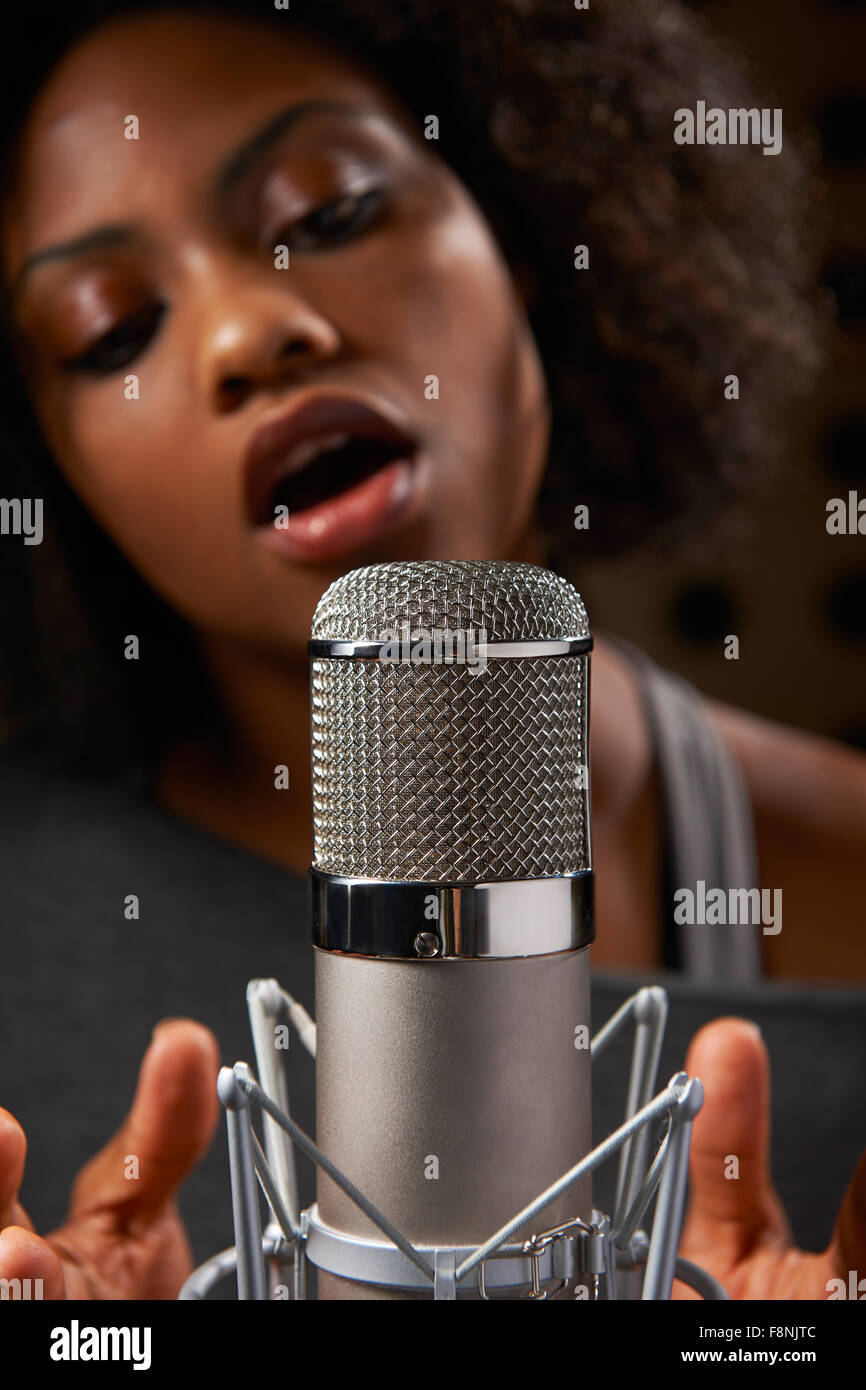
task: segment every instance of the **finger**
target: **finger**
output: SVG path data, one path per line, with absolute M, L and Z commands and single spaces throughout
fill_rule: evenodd
M 702 1248 L 723 1248 L 731 1258 L 742 1258 L 759 1238 L 776 1236 L 783 1242 L 790 1237 L 782 1206 L 772 1185 L 769 1168 L 770 1088 L 769 1058 L 758 1027 L 747 1020 L 733 1017 L 713 1021 L 697 1033 L 688 1050 L 685 1067 L 689 1075 L 699 1077 L 704 1087 L 704 1104 L 693 1125 L 689 1168 L 690 1202 L 683 1242 Z
M 866 1278 L 866 1152 L 861 1157 L 852 1180 L 847 1190 L 838 1214 L 833 1237 L 828 1252 L 837 1275 L 843 1277 L 847 1283 L 851 1271 L 855 1271 L 858 1288 L 860 1278 Z
M 215 1087 L 220 1057 L 215 1037 L 207 1028 L 191 1020 L 173 1019 L 158 1025 L 141 1065 L 137 1088 L 129 1115 L 116 1136 L 80 1171 L 72 1190 L 69 1219 L 112 1208 L 124 1208 L 124 1216 L 153 1216 L 170 1200 L 185 1177 L 204 1155 L 213 1139 L 219 1106 Z
M 32 1299 L 62 1299 L 66 1297 L 63 1267 L 60 1258 L 45 1242 L 33 1232 L 17 1225 L 9 1225 L 0 1234 L 0 1277 L 9 1280 L 30 1281 L 28 1292 Z
M 0 1229 L 13 1224 L 30 1228 L 31 1224 L 17 1200 L 24 1173 L 26 1154 L 26 1138 L 22 1127 L 10 1112 L 0 1107 Z

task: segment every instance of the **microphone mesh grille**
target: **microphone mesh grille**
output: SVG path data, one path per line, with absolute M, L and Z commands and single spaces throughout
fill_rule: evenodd
M 487 641 L 551 640 L 586 636 L 589 632 L 587 614 L 579 593 L 568 581 L 541 567 L 519 562 L 421 561 L 385 563 L 357 569 L 335 581 L 321 598 L 313 619 L 312 638 L 327 640 L 380 641 L 383 631 L 407 622 L 414 628 L 487 629 Z
M 373 659 L 314 659 L 312 667 L 314 867 L 328 874 L 394 880 L 465 882 L 544 877 L 590 868 L 587 777 L 588 657 L 490 658 L 482 670 L 467 664 L 392 663 Z M 411 628 L 487 631 L 487 641 L 550 640 L 589 635 L 586 613 L 578 592 L 566 581 L 538 567 L 506 562 L 402 562 L 359 569 L 335 582 L 321 599 L 313 624 L 313 638 L 378 641 L 407 621 Z

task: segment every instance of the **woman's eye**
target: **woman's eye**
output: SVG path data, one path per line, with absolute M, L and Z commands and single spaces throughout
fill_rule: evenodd
M 314 249 L 318 247 L 333 245 L 347 239 L 367 226 L 378 211 L 383 201 L 383 190 L 376 188 L 359 194 L 345 193 L 321 205 L 296 222 L 291 229 L 288 245 L 297 249 Z
M 153 337 L 165 311 L 165 304 L 151 304 L 124 319 L 103 335 L 82 354 L 66 364 L 68 370 L 80 371 L 97 374 L 107 374 L 117 370 L 130 363 L 141 353 Z

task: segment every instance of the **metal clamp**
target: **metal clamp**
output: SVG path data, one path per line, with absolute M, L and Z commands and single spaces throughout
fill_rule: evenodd
M 569 1272 L 576 1272 L 578 1262 L 576 1258 L 576 1244 L 572 1233 L 580 1232 L 594 1235 L 594 1228 L 577 1217 L 545 1231 L 533 1234 L 524 1244 L 524 1250 L 530 1256 L 532 1273 L 530 1299 L 541 1300 L 555 1297 L 567 1286 L 569 1274 L 565 1274 L 557 1288 L 551 1291 L 541 1289 L 540 1264 L 542 1256 L 551 1250 L 554 1255 L 554 1264 L 556 1250 L 568 1241 L 571 1248 L 573 1269 Z
M 394 1246 L 375 1239 L 347 1235 L 323 1223 L 316 1204 L 310 1207 L 306 1255 L 317 1268 L 345 1279 L 378 1284 L 402 1290 L 430 1290 L 430 1281 Z M 568 1278 L 573 1272 L 573 1264 L 568 1258 L 564 1265 L 555 1253 L 552 1240 L 544 1250 L 528 1251 L 525 1243 L 503 1246 L 488 1258 L 496 1260 L 497 1266 L 491 1285 L 494 1289 L 513 1292 L 522 1288 L 538 1289 L 544 1280 Z M 425 1256 L 435 1271 L 439 1297 L 447 1298 L 460 1289 L 460 1282 L 456 1277 L 457 1264 L 471 1253 L 474 1247 L 435 1247 L 419 1245 L 416 1250 Z M 483 1269 L 479 1264 L 479 1289 L 482 1298 L 489 1298 Z

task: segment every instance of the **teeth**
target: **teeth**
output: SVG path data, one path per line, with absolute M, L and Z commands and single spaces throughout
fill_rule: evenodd
M 361 434 L 357 435 L 346 431 L 335 431 L 302 442 L 289 451 L 278 456 L 269 474 L 270 480 L 270 498 L 271 504 L 288 479 L 300 473 L 316 459 L 342 449 L 356 441 L 377 446 L 382 450 L 382 457 L 385 461 L 396 452 L 399 446 L 398 440 L 392 446 L 386 438 L 377 438 Z M 373 453 L 368 459 L 362 451 L 357 460 L 360 469 L 369 471 L 380 455 Z M 302 485 L 301 491 L 307 499 L 316 489 Z M 308 500 L 298 506 L 310 507 L 315 503 Z M 264 519 L 269 521 L 272 514 L 270 509 Z
M 344 431 L 301 443 L 290 453 L 286 461 L 286 472 L 295 472 L 299 470 L 320 454 L 344 447 L 349 442 L 350 436 Z

